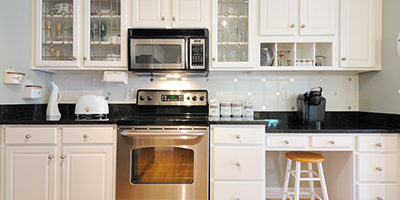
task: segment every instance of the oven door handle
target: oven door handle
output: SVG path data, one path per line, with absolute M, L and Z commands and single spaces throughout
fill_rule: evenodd
M 151 133 L 129 132 L 121 132 L 121 135 L 126 136 L 202 136 L 206 134 L 204 132 L 196 133 Z

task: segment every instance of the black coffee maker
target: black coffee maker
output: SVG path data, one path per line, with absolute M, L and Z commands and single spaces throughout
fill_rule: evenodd
M 297 98 L 298 118 L 299 123 L 306 126 L 311 128 L 315 128 L 319 129 L 323 127 L 324 119 L 325 116 L 326 100 L 322 95 L 322 88 L 320 87 L 315 87 L 303 94 L 299 94 Z

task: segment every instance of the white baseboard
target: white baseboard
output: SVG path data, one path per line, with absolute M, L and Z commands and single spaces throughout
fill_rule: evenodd
M 266 189 L 265 187 L 266 197 L 267 198 L 282 198 L 283 188 L 281 187 L 267 187 Z M 322 194 L 322 192 L 321 188 L 314 188 L 314 190 L 318 195 Z M 300 188 L 300 192 L 309 192 L 309 188 Z M 300 198 L 305 198 L 309 197 L 309 195 L 300 195 Z M 294 188 L 289 188 L 289 192 L 294 192 Z

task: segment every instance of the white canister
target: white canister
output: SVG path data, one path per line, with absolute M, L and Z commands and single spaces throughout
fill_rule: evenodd
M 243 117 L 253 117 L 254 115 L 254 113 L 253 102 L 249 100 L 244 100 L 243 103 Z
M 229 118 L 231 115 L 231 102 L 223 101 L 220 104 L 220 111 L 221 117 L 225 118 Z
M 220 115 L 220 102 L 216 99 L 214 98 L 209 101 L 209 116 L 212 117 L 219 117 Z
M 231 103 L 231 111 L 232 117 L 237 118 L 238 118 L 242 117 L 243 103 L 239 101 L 235 101 Z

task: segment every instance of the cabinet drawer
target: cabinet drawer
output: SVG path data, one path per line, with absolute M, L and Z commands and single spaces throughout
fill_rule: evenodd
M 85 144 L 89 143 L 96 144 L 112 144 L 113 142 L 113 128 L 111 127 L 64 127 L 63 130 L 63 136 L 62 136 L 64 145 L 65 144 Z
M 317 136 L 311 136 L 311 147 L 322 148 L 351 148 L 353 145 L 353 141 L 351 136 L 323 136 L 319 135 Z
M 236 128 L 228 127 L 214 127 L 213 130 L 212 140 L 214 144 L 253 144 L 262 145 L 263 143 L 263 137 L 265 134 L 264 126 L 263 126 L 259 128 L 251 127 L 234 127 Z
M 213 149 L 213 157 L 212 164 L 213 176 L 212 178 L 216 180 L 263 180 L 263 158 L 265 154 L 263 147 L 236 147 L 214 146 Z
M 394 136 L 358 136 L 357 139 L 357 151 L 362 152 L 397 152 L 397 143 L 398 139 L 397 138 L 397 134 L 392 135 Z
M 267 137 L 266 135 L 266 147 L 269 148 L 286 148 L 290 147 L 295 148 L 305 148 L 306 144 L 306 136 L 304 135 L 280 135 L 272 136 L 268 135 Z
M 22 128 L 16 127 L 7 127 L 9 128 L 5 128 L 5 144 L 56 144 L 56 142 L 57 128 L 55 127 L 20 127 Z
M 395 182 L 397 179 L 397 154 L 389 155 L 367 155 L 357 154 L 357 181 L 378 181 Z
M 263 199 L 263 193 L 265 192 L 263 187 L 263 183 L 261 182 L 250 182 L 246 183 L 238 182 L 214 182 L 212 188 L 213 186 L 212 200 L 235 200 L 239 199 L 244 200 L 259 200 Z
M 395 184 L 357 184 L 357 200 L 375 200 L 379 199 L 388 200 L 398 200 L 397 195 L 398 197 L 397 190 L 397 185 Z

